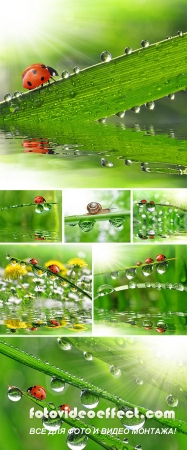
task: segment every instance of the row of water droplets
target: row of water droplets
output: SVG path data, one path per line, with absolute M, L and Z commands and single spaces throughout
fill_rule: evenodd
M 90 220 L 87 220 L 78 222 L 78 221 L 71 224 L 67 224 L 70 226 L 76 226 L 78 223 L 78 225 L 83 232 L 88 232 L 92 230 L 96 222 L 96 220 L 94 219 Z M 122 227 L 125 220 L 125 218 L 118 218 L 114 217 L 116 218 L 109 219 L 109 223 L 116 229 Z

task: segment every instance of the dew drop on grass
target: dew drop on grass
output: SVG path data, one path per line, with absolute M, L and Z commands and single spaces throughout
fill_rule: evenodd
M 15 91 L 13 95 L 15 98 L 16 96 L 16 98 L 21 96 L 21 92 L 19 91 Z
M 26 267 L 26 263 L 23 261 L 21 261 L 20 264 L 21 267 L 24 268 Z
M 18 262 L 19 261 L 15 258 L 11 258 L 10 263 L 11 261 L 11 265 L 15 266 Z
M 171 395 L 167 396 L 166 400 L 169 406 L 174 407 L 178 406 L 178 398 L 170 394 Z
M 80 72 L 80 68 L 77 66 L 76 65 L 73 69 L 73 73 L 78 74 Z
M 122 226 L 124 222 L 124 218 L 116 218 L 112 219 L 109 219 L 109 223 L 115 228 L 118 228 Z
M 155 108 L 155 105 L 154 101 L 149 101 L 151 102 L 147 102 L 145 105 L 147 109 L 152 110 Z
M 48 203 L 44 203 L 43 207 L 45 211 L 50 211 L 52 207 L 52 205 Z
M 116 116 L 120 117 L 118 118 L 123 118 L 125 115 L 125 111 L 121 111 L 121 112 L 116 113 Z
M 123 443 L 128 444 L 129 442 L 127 438 L 124 438 L 123 441 Z
M 107 51 L 103 51 L 100 56 L 101 61 L 103 62 L 107 62 L 111 61 L 112 57 L 111 53 Z
M 165 332 L 168 328 L 168 325 L 163 321 L 161 320 L 156 323 L 156 328 L 161 329 L 163 329 Z
M 112 365 L 110 367 L 110 372 L 114 378 L 119 378 L 121 376 L 121 372 L 120 368 L 114 367 L 116 366 Z
M 141 41 L 141 45 L 144 49 L 145 48 L 149 47 L 150 44 L 148 40 L 143 40 Z
M 50 384 L 51 384 L 51 389 L 52 387 L 53 391 L 58 392 L 62 392 L 64 390 L 65 386 L 65 382 L 62 381 L 62 380 L 55 377 L 52 377 Z
M 168 95 L 168 97 L 170 100 L 174 100 L 175 99 L 175 95 L 176 94 L 172 93 Z
M 142 450 L 142 446 L 139 444 L 135 446 L 135 450 Z
M 137 287 L 136 283 L 132 281 L 133 282 L 128 283 L 128 288 L 131 289 L 135 289 Z
M 147 211 L 150 212 L 154 212 L 155 210 L 155 204 L 149 203 L 147 203 L 146 206 Z
M 117 271 L 112 272 L 110 273 L 110 277 L 113 279 L 115 279 L 119 276 L 119 272 Z
M 105 167 L 109 167 L 109 168 L 113 167 L 113 163 L 103 158 L 101 158 L 101 166 Z
M 8 398 L 12 401 L 16 402 L 20 400 L 21 400 L 22 396 L 22 392 L 18 388 L 13 386 L 9 386 L 7 396 L 8 394 Z
M 173 286 L 172 283 L 167 282 L 165 285 L 165 288 L 171 290 Z
M 136 106 L 132 108 L 131 107 L 131 111 L 135 113 L 139 113 L 141 108 L 139 107 L 141 106 Z
M 106 284 L 99 286 L 99 288 L 97 289 L 97 293 L 99 297 L 110 294 L 111 293 L 115 290 L 114 289 L 111 285 Z
M 134 412 L 135 411 L 131 408 L 127 407 L 122 406 L 124 407 L 119 408 L 119 411 L 123 411 L 125 413 L 123 417 L 120 419 L 124 427 L 130 430 L 136 431 L 143 427 L 143 426 L 145 422 L 145 416 L 142 414 L 141 413 L 139 414 L 139 418 L 137 418 L 133 415 L 134 416 L 130 418 L 126 417 L 126 413 L 130 410 L 133 414 Z
M 82 430 L 77 428 L 71 428 L 68 432 L 68 433 L 66 441 L 68 447 L 72 450 L 82 450 L 86 447 L 88 439 L 88 438 L 89 437 L 84 434 L 82 434 Z
M 132 163 L 132 161 L 128 159 L 127 158 L 124 162 L 124 163 L 126 166 L 130 166 Z
M 145 319 L 147 320 L 143 320 L 142 322 L 142 326 L 150 328 L 154 327 L 153 326 L 153 322 L 149 320 Z
M 142 272 L 144 276 L 150 276 L 152 274 L 153 270 L 153 265 L 150 264 L 142 267 Z
M 93 355 L 89 352 L 84 352 L 84 356 L 85 360 L 89 361 L 93 360 Z
M 8 254 L 6 254 L 6 259 L 9 260 L 11 259 L 11 256 Z
M 131 47 L 127 47 L 124 49 L 124 53 L 127 55 L 131 54 L 133 50 L 132 49 Z
M 47 418 L 48 417 L 43 417 L 42 421 L 44 428 L 51 431 L 55 431 L 59 429 L 60 429 L 62 423 L 62 419 L 58 416 L 54 418 L 49 417 Z M 54 412 L 58 413 L 55 411 L 54 411 Z
M 93 221 L 80 221 L 78 224 L 80 228 L 83 232 L 88 232 L 92 230 L 95 224 L 95 220 L 91 220 Z
M 178 36 L 182 37 L 183 36 L 183 32 L 182 31 L 178 31 L 177 34 Z
M 168 262 L 166 261 L 161 263 L 160 263 L 156 265 L 156 270 L 159 274 L 163 274 L 167 271 L 168 267 Z
M 42 204 L 38 204 L 35 208 L 35 212 L 39 214 L 41 214 L 42 213 L 44 208 Z
M 61 338 L 58 338 L 57 341 L 60 348 L 65 351 L 71 350 L 72 346 L 69 342 L 66 341 Z
M 12 98 L 12 94 L 8 93 L 4 96 L 4 100 L 7 101 L 8 101 L 12 100 L 13 96 Z
M 71 74 L 67 71 L 63 71 L 61 75 L 61 76 L 63 79 L 67 79 L 70 75 Z
M 141 385 L 143 385 L 143 380 L 140 378 L 136 378 L 136 384 Z
M 95 394 L 91 392 L 93 391 L 87 390 L 82 390 L 81 392 L 80 399 L 83 406 L 89 409 L 95 408 L 97 407 L 99 402 L 99 397 Z
M 125 273 L 126 278 L 130 280 L 134 278 L 136 274 L 136 268 L 130 268 L 126 270 Z

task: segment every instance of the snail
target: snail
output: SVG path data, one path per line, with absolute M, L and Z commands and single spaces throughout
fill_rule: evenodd
M 109 208 L 103 209 L 101 205 L 102 204 L 100 204 L 96 202 L 92 202 L 87 205 L 87 207 L 88 213 L 84 215 L 90 215 L 103 214 L 107 213 L 111 211 L 110 208 L 112 204 L 111 204 Z

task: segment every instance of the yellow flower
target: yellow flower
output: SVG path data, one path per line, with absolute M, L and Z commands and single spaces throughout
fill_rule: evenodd
M 4 323 L 6 324 L 7 328 L 14 329 L 23 329 L 28 328 L 32 326 L 32 324 L 24 322 L 22 322 L 18 319 L 13 319 L 11 320 L 5 320 Z
M 12 265 L 10 264 L 6 266 L 4 274 L 5 276 L 5 278 L 12 280 L 18 279 L 22 276 L 23 276 L 27 274 L 27 270 L 25 268 L 21 267 L 19 263 Z
M 60 274 L 63 276 L 65 276 L 67 273 L 67 269 L 60 261 L 56 260 L 50 260 L 45 263 L 45 267 L 47 268 L 51 265 L 56 265 L 58 266 L 60 270 Z
M 69 260 L 68 263 L 69 266 L 74 266 L 76 268 L 82 268 L 87 266 L 88 265 L 83 259 L 79 258 L 73 258 Z
M 75 324 L 74 323 L 73 328 L 68 328 L 68 330 L 76 332 L 79 332 L 84 331 L 88 329 L 88 328 L 84 326 L 86 325 L 81 324 Z

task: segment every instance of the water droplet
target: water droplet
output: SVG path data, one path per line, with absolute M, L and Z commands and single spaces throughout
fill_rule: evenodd
M 61 75 L 62 78 L 65 79 L 69 77 L 70 75 L 71 74 L 67 71 L 63 71 Z
M 93 221 L 80 221 L 78 224 L 82 231 L 84 232 L 88 232 L 92 230 L 95 224 L 95 220 L 91 220 Z
M 67 446 L 72 450 L 82 450 L 86 447 L 88 439 L 88 437 L 84 434 L 82 434 L 82 430 L 80 430 L 76 428 L 72 428 L 70 429 L 69 429 L 66 441 L 67 442 Z
M 50 384 L 51 384 L 51 388 L 56 392 L 62 392 L 64 390 L 65 386 L 65 382 L 62 381 L 62 380 L 55 377 L 52 377 Z
M 126 417 L 127 412 L 130 411 L 134 414 L 134 410 L 132 408 L 126 407 L 122 406 L 124 407 L 119 408 L 119 411 L 123 411 L 125 413 L 123 417 L 120 419 L 124 427 L 130 430 L 138 430 L 143 427 L 143 426 L 145 422 L 145 416 L 142 414 L 141 413 L 139 418 L 136 418 L 133 414 L 133 417 L 131 418 Z
M 153 273 L 153 265 L 151 264 L 147 265 L 142 267 L 142 272 L 144 276 L 148 276 L 151 275 L 152 271 Z
M 26 263 L 23 261 L 21 261 L 20 264 L 21 267 L 24 268 L 26 267 Z
M 178 31 L 177 34 L 178 36 L 182 37 L 183 36 L 183 32 L 182 31 Z
M 99 124 L 100 123 L 104 123 L 102 124 L 106 123 L 106 118 L 105 117 L 103 118 L 98 119 Z
M 124 161 L 124 163 L 126 166 L 130 166 L 132 163 L 132 161 L 127 159 Z
M 139 113 L 141 108 L 139 107 L 141 106 L 136 106 L 132 108 L 131 107 L 131 111 L 133 111 L 135 113 Z
M 112 272 L 110 273 L 110 277 L 113 279 L 115 279 L 119 276 L 119 272 L 117 271 Z
M 149 101 L 151 102 L 147 102 L 145 105 L 147 109 L 152 110 L 155 108 L 155 105 L 154 101 Z
M 8 391 L 8 398 L 12 401 L 16 402 L 20 400 L 21 400 L 22 396 L 22 393 L 19 388 L 13 386 L 9 386 Z
M 126 270 L 125 273 L 126 278 L 130 280 L 134 278 L 136 274 L 136 268 L 130 268 Z
M 155 211 L 155 206 L 154 202 L 151 202 L 146 204 L 146 208 L 148 212 L 151 212 Z
M 105 51 L 101 53 L 100 57 L 102 62 L 109 62 L 112 58 L 112 56 L 110 52 L 106 51 Z
M 114 292 L 114 288 L 112 286 L 105 284 L 103 285 L 102 285 L 97 289 L 97 293 L 99 297 L 110 294 L 113 292 Z
M 120 368 L 114 367 L 116 366 L 112 365 L 110 367 L 110 372 L 114 378 L 119 378 L 121 376 L 121 372 Z
M 119 112 L 115 115 L 118 116 L 119 118 L 123 118 L 125 115 L 125 111 L 120 111 L 122 112 Z
M 167 282 L 165 285 L 166 290 L 167 289 L 170 289 L 171 290 L 173 286 L 172 283 Z
M 48 203 L 44 203 L 43 207 L 45 211 L 50 211 L 52 207 L 52 205 Z
M 13 95 L 15 97 L 20 97 L 22 95 L 21 92 L 17 91 L 15 91 Z
M 19 110 L 18 106 L 15 104 L 11 103 L 10 108 L 10 112 L 15 112 Z
M 81 392 L 80 399 L 83 406 L 89 409 L 95 408 L 97 407 L 99 402 L 99 397 L 95 394 L 91 392 L 93 391 L 88 390 L 84 390 L 82 391 Z
M 168 95 L 168 97 L 170 100 L 174 100 L 175 99 L 175 95 L 176 94 L 172 93 Z
M 160 274 L 164 274 L 166 271 L 168 267 L 168 262 L 166 261 L 161 263 L 160 263 L 156 265 L 156 271 Z
M 11 258 L 10 261 L 11 265 L 15 266 L 18 262 L 19 261 L 15 258 Z
M 124 49 L 124 53 L 127 55 L 131 54 L 133 50 L 132 49 L 131 47 L 127 47 Z
M 93 360 L 93 355 L 89 352 L 84 352 L 84 356 L 85 360 L 89 361 Z
M 11 259 L 11 256 L 8 254 L 6 254 L 6 258 L 7 260 Z
M 42 204 L 38 204 L 35 208 L 35 212 L 39 214 L 41 214 L 42 213 L 44 208 Z
M 170 394 L 171 395 L 167 396 L 166 400 L 169 406 L 174 407 L 176 407 L 178 404 L 178 398 Z
M 149 47 L 150 44 L 148 40 L 143 40 L 141 41 L 141 45 L 144 49 L 145 48 Z
M 129 290 L 130 289 L 135 289 L 137 285 L 136 284 L 135 282 L 132 282 L 128 283 Z
M 168 325 L 163 321 L 161 320 L 157 322 L 156 327 L 156 328 L 159 333 L 159 329 L 160 330 L 166 331 L 168 329 Z
M 12 94 L 8 93 L 4 96 L 4 100 L 7 101 L 8 101 L 12 100 L 13 96 L 12 98 Z
M 125 444 L 128 444 L 129 442 L 127 438 L 124 438 L 123 441 Z
M 145 319 L 147 320 L 143 320 L 142 322 L 142 326 L 146 327 L 147 328 L 152 328 L 153 326 L 153 322 L 149 320 Z
M 176 284 L 172 287 L 179 291 L 184 291 L 185 288 L 184 287 L 182 284 L 178 283 L 179 284 Z
M 143 385 L 143 380 L 140 378 L 136 378 L 136 383 L 139 385 Z
M 135 446 L 135 450 L 142 450 L 142 446 L 138 444 L 138 445 Z
M 116 218 L 112 219 L 109 219 L 109 223 L 115 228 L 118 228 L 122 226 L 125 220 L 124 218 Z
M 42 421 L 44 428 L 51 431 L 55 431 L 59 429 L 60 429 L 62 423 L 62 419 L 58 416 L 54 418 L 48 417 L 49 418 L 43 417 Z
M 80 68 L 77 66 L 76 65 L 73 69 L 73 73 L 78 74 L 80 72 Z
M 104 167 L 113 167 L 113 163 L 109 161 L 104 159 L 105 158 L 101 158 L 101 165 Z
M 60 348 L 65 351 L 71 350 L 72 346 L 69 342 L 66 341 L 61 338 L 58 338 L 57 341 Z

